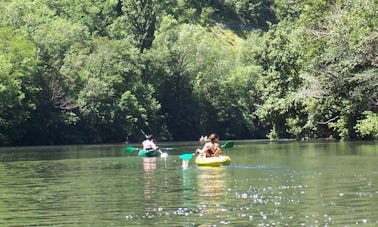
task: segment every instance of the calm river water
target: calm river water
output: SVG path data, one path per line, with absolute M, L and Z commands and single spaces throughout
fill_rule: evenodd
M 0 148 L 0 226 L 199 226 L 354 226 L 359 225 L 378 226 L 378 142 L 320 142 L 316 143 L 284 142 L 277 143 L 244 141 L 235 141 L 235 148 L 223 152 L 231 157 L 232 162 L 230 166 L 208 168 L 197 167 L 192 158 L 188 168 L 183 169 L 178 154 L 191 152 L 198 147 L 198 143 L 174 144 L 165 144 L 178 149 L 169 153 L 168 158 L 141 158 L 132 153 L 124 153 L 122 145 L 110 146 L 74 146 L 19 148 Z

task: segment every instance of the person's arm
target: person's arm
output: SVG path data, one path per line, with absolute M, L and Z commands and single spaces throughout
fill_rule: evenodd
M 219 156 L 221 153 L 221 147 L 219 143 L 217 143 L 216 142 L 215 147 L 214 155 Z
M 153 150 L 157 150 L 160 148 L 152 141 L 151 140 L 151 145 Z
M 206 143 L 203 147 L 202 149 L 197 149 L 195 153 L 198 154 L 205 154 L 205 153 L 208 148 L 208 143 Z

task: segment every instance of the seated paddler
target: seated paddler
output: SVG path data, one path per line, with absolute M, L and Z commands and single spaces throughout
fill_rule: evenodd
M 159 147 L 155 144 L 153 135 L 148 135 L 144 141 L 142 142 L 143 150 L 154 151 L 159 150 Z
M 197 149 L 195 153 L 202 156 L 209 157 L 219 157 L 219 156 L 221 153 L 221 147 L 219 141 L 219 137 L 214 133 L 207 138 L 208 140 L 208 142 L 206 142 L 202 149 Z

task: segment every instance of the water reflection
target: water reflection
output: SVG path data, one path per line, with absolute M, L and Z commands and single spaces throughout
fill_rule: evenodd
M 183 200 L 183 204 L 186 205 L 191 205 L 193 200 L 193 194 L 194 192 L 192 184 L 192 169 L 190 169 L 187 167 L 183 169 L 182 174 L 182 182 Z
M 143 168 L 146 174 L 147 173 L 148 173 L 156 169 L 156 164 L 157 158 L 155 157 L 145 157 L 147 158 L 143 158 Z
M 200 197 L 202 197 L 207 200 L 211 200 L 210 199 L 206 197 L 211 197 L 212 201 L 216 201 L 216 199 L 223 195 L 226 189 L 226 180 L 225 182 L 226 177 L 225 168 L 219 167 L 198 167 L 198 172 L 197 179 L 198 189 L 200 193 Z
M 153 211 L 153 208 L 155 204 L 154 199 L 154 195 L 156 191 L 155 176 L 154 171 L 156 170 L 157 166 L 157 158 L 155 157 L 145 157 L 147 158 L 143 158 L 143 164 L 144 176 L 143 174 L 144 180 L 144 189 L 145 209 L 147 215 L 149 211 L 150 212 Z
M 228 182 L 227 183 L 228 178 L 224 167 L 198 167 L 198 174 L 196 178 L 197 182 L 197 187 L 198 191 L 197 193 L 199 205 L 200 215 L 208 215 L 220 218 L 222 213 L 227 211 L 227 208 L 223 207 L 226 205 L 225 197 L 226 198 Z

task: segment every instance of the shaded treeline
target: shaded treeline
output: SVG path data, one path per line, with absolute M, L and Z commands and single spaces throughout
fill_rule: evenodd
M 195 140 L 202 134 L 217 132 L 222 139 L 281 138 L 307 138 L 332 137 L 338 139 L 378 139 L 378 29 L 377 0 L 306 0 L 300 1 L 278 0 L 233 0 L 211 1 L 185 0 L 6 0 L 0 2 L 0 105 L 0 145 L 78 144 L 83 143 L 109 143 L 122 142 L 127 136 L 130 141 L 139 141 L 142 137 L 140 129 L 154 134 L 161 140 Z

